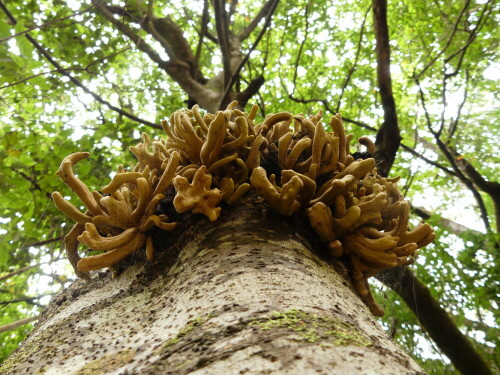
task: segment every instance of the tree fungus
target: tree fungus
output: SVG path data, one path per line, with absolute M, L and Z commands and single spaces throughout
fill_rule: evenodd
M 76 223 L 65 239 L 68 257 L 78 276 L 88 278 L 88 271 L 112 266 L 145 246 L 148 260 L 154 259 L 151 232 L 154 226 L 168 231 L 177 226 L 165 215 L 156 213 L 158 203 L 169 205 L 179 213 L 190 211 L 207 216 L 210 221 L 216 221 L 221 212 L 220 201 L 236 205 L 252 186 L 271 208 L 283 215 L 303 214 L 307 216 L 311 225 L 332 256 L 345 258 L 352 266 L 354 287 L 374 315 L 383 315 L 383 310 L 374 302 L 367 280 L 381 270 L 412 263 L 419 249 L 435 239 L 430 225 L 422 224 L 408 231 L 409 207 L 396 185 L 397 178 L 385 178 L 379 175 L 373 157 L 357 158 L 349 153 L 350 135 L 346 135 L 340 115 L 333 116 L 327 128 L 323 125 L 321 112 L 309 117 L 283 112 L 267 116 L 261 124 L 254 124 L 257 107 L 253 106 L 249 114 L 236 109 L 237 102 L 233 102 L 223 111 L 202 116 L 197 105 L 190 110 L 178 110 L 162 126 L 167 135 L 166 139 L 152 141 L 147 134 L 143 134 L 142 143 L 130 148 L 139 162 L 131 171 L 120 166 L 109 184 L 98 191 L 92 191 L 72 173 L 74 165 L 90 155 L 82 151 L 65 157 L 57 173 L 88 209 L 82 212 L 56 192 L 52 194 L 56 206 Z M 77 250 L 81 243 L 100 254 L 81 258 Z M 362 136 L 358 141 L 372 154 L 376 148 L 370 139 Z M 176 196 L 167 198 L 166 191 L 172 184 Z

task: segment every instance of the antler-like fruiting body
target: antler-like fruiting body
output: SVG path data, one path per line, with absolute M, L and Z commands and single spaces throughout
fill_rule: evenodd
M 204 215 L 211 221 L 216 221 L 222 211 L 221 202 L 231 205 L 238 204 L 249 189 L 254 189 L 272 209 L 283 215 L 307 215 L 312 228 L 334 257 L 344 256 L 349 259 L 353 272 L 353 285 L 374 315 L 383 315 L 383 309 L 373 300 L 367 280 L 381 270 L 411 263 L 415 260 L 417 250 L 434 240 L 433 229 L 426 223 L 408 231 L 409 208 L 396 184 L 398 178 L 385 178 L 377 174 L 375 159 L 369 157 L 357 160 L 349 153 L 351 134 L 346 134 L 340 114 L 335 115 L 329 123 L 330 131 L 322 124 L 322 113 L 307 117 L 284 112 L 268 115 L 260 125 L 254 123 L 258 108 L 255 104 L 248 115 L 237 109 L 237 102 L 232 102 L 225 111 L 202 115 L 197 104 L 190 110 L 178 110 L 162 123 L 167 138 L 153 140 L 146 134 L 142 134 L 142 143 L 130 148 L 139 163 L 129 171 L 120 166 L 110 182 L 98 192 L 90 190 L 73 172 L 73 166 L 90 155 L 84 151 L 71 154 L 63 160 L 57 173 L 88 209 L 83 213 L 56 191 L 52 194 L 55 205 L 76 223 L 65 239 L 68 257 L 79 277 L 88 277 L 88 271 L 112 266 L 144 247 L 147 259 L 152 260 L 154 256 L 153 229 L 172 230 L 177 226 L 156 208 L 160 202 L 180 213 L 188 211 Z M 367 149 L 367 155 L 375 153 L 375 145 L 368 137 L 361 137 L 357 141 Z M 81 243 L 101 254 L 81 258 L 77 250 Z
M 201 166 L 195 174 L 191 183 L 188 182 L 187 178 L 180 176 L 176 176 L 173 181 L 174 186 L 177 192 L 173 202 L 175 209 L 180 213 L 190 210 L 196 213 L 201 213 L 208 217 L 210 221 L 214 221 L 219 217 L 221 209 L 218 205 L 222 197 L 222 192 L 218 189 L 210 189 L 212 179 L 211 175 L 206 173 L 207 171 L 205 166 Z

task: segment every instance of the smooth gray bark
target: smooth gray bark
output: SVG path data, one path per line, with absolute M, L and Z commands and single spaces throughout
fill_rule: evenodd
M 204 218 L 188 227 L 180 228 L 182 235 L 169 231 L 166 236 L 176 236 L 176 240 L 162 239 L 169 248 L 156 251 L 156 262 L 145 264 L 140 256 L 118 277 L 112 278 L 105 272 L 95 273 L 91 282 L 78 281 L 54 300 L 30 336 L 12 356 L 0 366 L 1 374 L 244 374 L 424 374 L 414 361 L 392 342 L 354 292 L 342 266 L 323 260 L 310 250 L 312 245 L 299 233 L 307 232 L 303 223 L 270 213 L 263 205 L 248 201 L 233 209 L 226 208 L 217 222 L 209 223 Z

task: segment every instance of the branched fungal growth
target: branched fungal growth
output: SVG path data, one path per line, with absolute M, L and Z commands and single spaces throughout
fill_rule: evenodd
M 93 192 L 73 174 L 73 166 L 90 155 L 82 151 L 65 157 L 57 173 L 88 209 L 82 212 L 56 192 L 52 194 L 56 206 L 76 223 L 65 239 L 68 257 L 78 276 L 88 278 L 88 271 L 112 266 L 145 246 L 148 260 L 154 259 L 151 229 L 171 230 L 177 225 L 156 211 L 159 201 L 171 206 L 179 213 L 189 211 L 205 215 L 211 221 L 216 221 L 221 212 L 220 201 L 236 205 L 252 186 L 271 208 L 283 215 L 303 214 L 307 216 L 313 229 L 334 257 L 344 257 L 350 260 L 355 288 L 374 315 L 383 315 L 383 310 L 374 302 L 367 280 L 381 270 L 412 263 L 419 249 L 434 240 L 433 229 L 427 224 L 421 224 L 412 230 L 408 230 L 409 206 L 396 185 L 398 178 L 385 178 L 377 174 L 374 158 L 356 159 L 348 152 L 351 135 L 346 134 L 339 113 L 330 120 L 331 132 L 326 131 L 322 121 L 322 113 L 309 117 L 283 112 L 267 116 L 261 124 L 255 124 L 256 106 L 247 114 L 237 109 L 235 101 L 224 111 L 202 115 L 196 105 L 190 110 L 178 110 L 162 126 L 167 135 L 166 139 L 152 141 L 146 133 L 142 135 L 143 142 L 131 148 L 139 163 L 130 171 L 120 166 L 109 184 L 98 191 Z M 101 254 L 81 258 L 78 252 L 79 243 Z M 376 147 L 368 137 L 358 139 L 371 155 Z M 166 191 L 172 184 L 176 193 L 174 198 L 166 199 Z

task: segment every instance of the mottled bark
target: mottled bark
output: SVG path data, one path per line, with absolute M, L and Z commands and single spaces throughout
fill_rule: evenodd
M 203 218 L 183 231 L 174 241 L 158 237 L 169 248 L 156 250 L 156 261 L 148 264 L 138 259 L 118 277 L 113 279 L 105 272 L 95 273 L 91 282 L 78 281 L 55 299 L 30 336 L 22 345 L 0 368 L 2 374 L 175 374 L 387 374 L 423 374 L 414 361 L 392 342 L 354 292 L 342 267 L 323 260 L 311 251 L 311 244 L 301 235 L 308 232 L 303 225 L 296 225 L 297 219 L 288 219 L 268 212 L 262 204 L 247 201 L 239 207 L 224 210 L 218 221 L 210 224 Z

